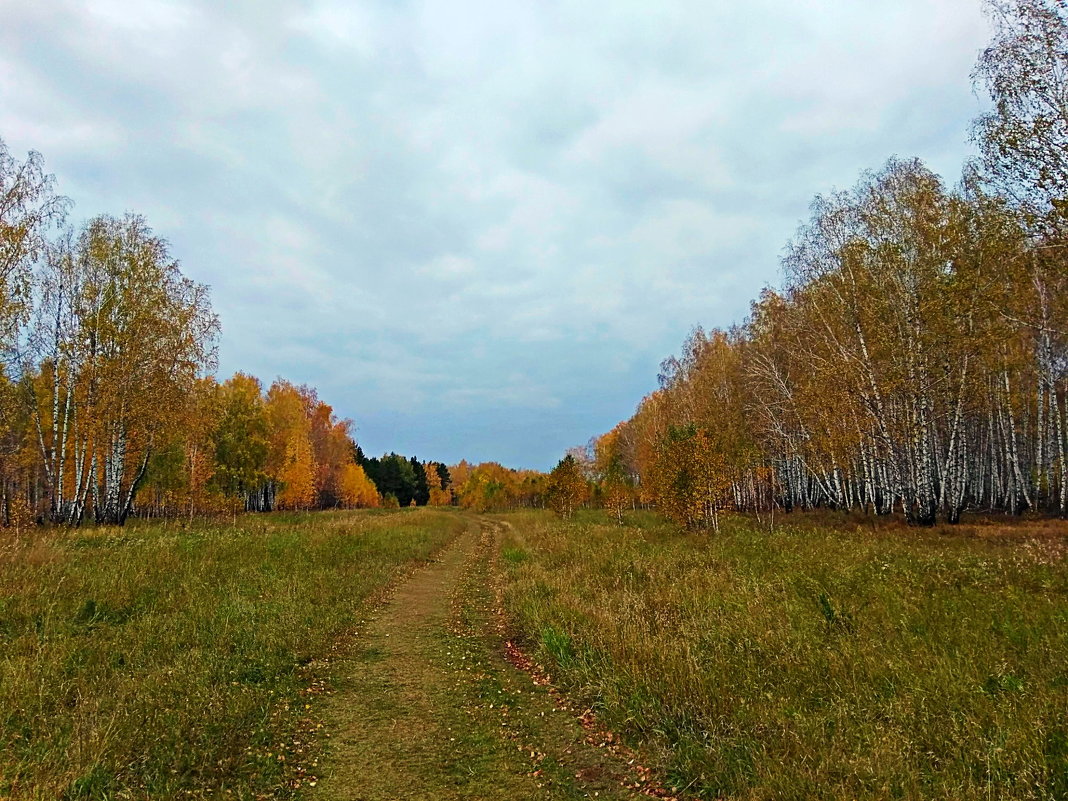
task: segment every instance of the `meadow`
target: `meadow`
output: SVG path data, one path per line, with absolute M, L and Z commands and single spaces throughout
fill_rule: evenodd
M 1056 799 L 1068 797 L 1068 528 L 1057 522 L 1028 527 L 965 526 L 935 530 L 804 523 L 795 515 L 773 527 L 743 518 L 729 519 L 717 535 L 687 533 L 650 515 L 634 514 L 622 528 L 600 513 L 584 512 L 568 523 L 542 513 L 513 513 L 501 548 L 506 581 L 505 602 L 515 636 L 569 694 L 593 709 L 603 723 L 646 754 L 680 796 L 708 799 L 826 798 Z
M 132 522 L 124 528 L 36 529 L 0 545 L 0 797 L 26 799 L 211 798 L 278 798 L 298 794 L 314 763 L 315 726 L 309 710 L 329 671 L 329 657 L 390 581 L 414 565 L 423 563 L 467 525 L 458 515 L 427 510 L 399 512 L 285 514 L 240 517 L 236 525 Z
M 728 517 L 717 534 L 687 532 L 653 514 L 629 512 L 622 527 L 604 513 L 584 510 L 568 522 L 542 510 L 500 514 L 499 567 L 509 636 L 540 663 L 578 711 L 588 706 L 679 798 L 781 798 L 1054 799 L 1068 797 L 1068 527 L 1059 521 L 973 524 L 931 530 L 870 523 L 848 515 L 791 515 L 774 522 Z M 297 798 L 339 763 L 318 764 L 341 727 L 323 716 L 323 694 L 342 685 L 334 674 L 387 590 L 475 523 L 455 510 L 416 510 L 247 515 L 234 524 L 131 521 L 125 528 L 32 529 L 0 547 L 0 799 Z M 380 699 L 358 695 L 341 702 L 355 728 Z M 442 679 L 450 687 L 466 674 L 442 663 Z M 486 634 L 486 648 L 500 650 L 499 635 Z M 426 711 L 427 726 L 450 710 Z

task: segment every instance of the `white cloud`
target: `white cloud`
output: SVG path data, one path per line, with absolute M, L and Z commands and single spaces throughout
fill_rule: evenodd
M 340 413 L 371 421 L 359 428 L 369 450 L 421 448 L 434 458 L 528 454 L 530 464 L 548 465 L 563 448 L 615 423 L 653 384 L 657 362 L 676 348 L 692 324 L 727 325 L 741 317 L 760 288 L 778 277 L 777 256 L 813 194 L 849 182 L 894 153 L 929 158 L 936 169 L 955 172 L 967 152 L 966 128 L 977 107 L 967 76 L 987 33 L 976 0 L 805 0 L 801 3 L 670 0 L 603 5 L 439 0 L 215 3 L 204 0 L 152 0 L 133 7 L 113 0 L 0 0 L 0 135 L 15 152 L 39 148 L 82 215 L 137 209 L 172 242 L 188 273 L 211 284 L 224 325 L 222 367 L 312 382 Z M 496 430 L 507 408 L 509 430 Z

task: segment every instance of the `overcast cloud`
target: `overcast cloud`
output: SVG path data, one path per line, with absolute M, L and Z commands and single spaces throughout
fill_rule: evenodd
M 171 243 L 187 274 L 210 285 L 223 325 L 220 374 L 249 371 L 269 382 L 277 375 L 314 385 L 339 414 L 357 420 L 357 437 L 369 454 L 391 449 L 438 460 L 498 460 L 513 466 L 549 467 L 562 452 L 624 419 L 654 385 L 658 362 L 676 350 L 692 325 L 725 326 L 741 319 L 762 286 L 779 284 L 778 257 L 815 193 L 846 186 L 891 155 L 920 156 L 952 183 L 969 154 L 967 127 L 980 108 L 968 76 L 988 31 L 977 0 L 719 0 L 589 3 L 487 1 L 315 2 L 174 0 L 0 0 L 0 135 L 17 157 L 39 149 L 80 217 L 137 210 Z

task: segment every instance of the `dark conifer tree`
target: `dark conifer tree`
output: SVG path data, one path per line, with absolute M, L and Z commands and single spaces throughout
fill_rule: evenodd
M 417 505 L 422 506 L 428 504 L 430 493 L 424 465 L 414 456 L 408 461 L 414 475 L 414 481 L 413 496 Z
M 435 464 L 435 468 L 440 480 L 442 490 L 447 490 L 451 484 L 451 477 L 448 469 L 446 465 L 440 462 Z

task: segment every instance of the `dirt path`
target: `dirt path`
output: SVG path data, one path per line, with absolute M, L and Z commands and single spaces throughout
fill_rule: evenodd
M 321 801 L 370 801 L 406 799 L 518 799 L 637 798 L 621 787 L 625 768 L 596 746 L 570 714 L 556 708 L 551 696 L 505 660 L 492 615 L 491 573 L 499 524 L 474 518 L 468 530 L 433 563 L 408 579 L 363 633 L 354 652 L 337 667 L 341 683 L 329 702 L 325 722 L 331 738 L 312 797 Z

